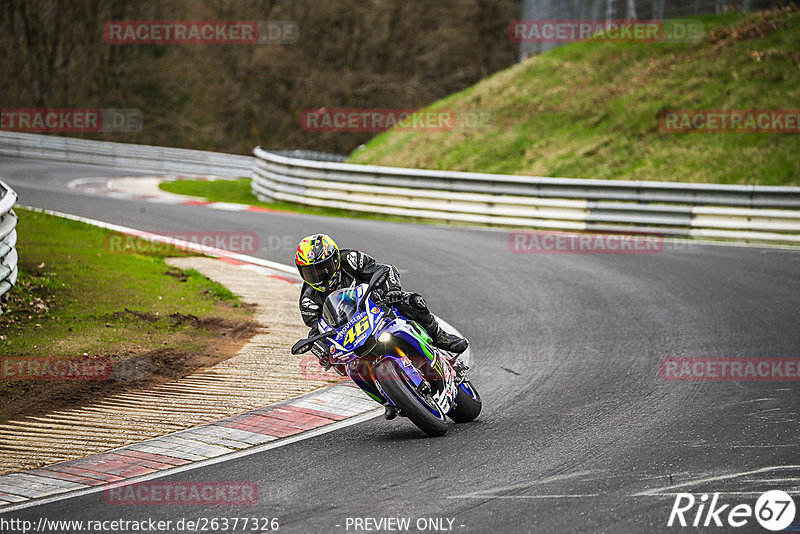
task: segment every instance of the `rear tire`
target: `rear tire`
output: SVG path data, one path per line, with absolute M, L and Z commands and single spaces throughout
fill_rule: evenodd
M 390 358 L 380 362 L 373 370 L 373 374 L 380 383 L 385 392 L 397 406 L 402 413 L 418 427 L 430 436 L 442 436 L 448 431 L 448 424 L 445 415 L 440 413 L 438 417 L 418 398 L 419 393 L 412 392 L 413 384 L 408 383 L 404 373 L 398 371 L 394 362 Z
M 470 422 L 477 418 L 481 411 L 482 407 L 482 402 L 480 396 L 469 381 L 465 381 L 459 386 L 455 401 L 456 407 L 450 411 L 448 415 L 455 423 L 463 423 Z M 471 391 L 471 395 L 467 390 Z

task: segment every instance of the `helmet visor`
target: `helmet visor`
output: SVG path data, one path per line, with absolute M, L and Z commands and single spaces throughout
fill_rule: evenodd
M 303 280 L 313 286 L 324 286 L 327 281 L 336 273 L 338 266 L 337 257 L 334 255 L 329 258 L 321 262 L 315 264 L 298 266 L 299 273 Z

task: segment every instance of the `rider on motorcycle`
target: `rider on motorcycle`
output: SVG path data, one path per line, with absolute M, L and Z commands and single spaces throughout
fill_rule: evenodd
M 388 304 L 394 305 L 403 315 L 417 322 L 427 331 L 436 347 L 458 355 L 465 351 L 468 346 L 467 340 L 444 331 L 429 310 L 425 301 L 421 295 L 402 291 L 399 282 L 399 274 L 395 267 L 378 263 L 370 256 L 357 250 L 339 249 L 335 242 L 326 234 L 315 234 L 304 238 L 298 246 L 296 254 L 296 264 L 300 275 L 304 280 L 299 303 L 302 318 L 306 325 L 312 328 L 311 336 L 317 333 L 317 322 L 321 316 L 323 303 L 330 293 L 340 288 L 352 286 L 358 283 L 368 283 L 374 273 L 386 266 L 389 270 L 389 275 L 385 283 L 375 292 L 383 292 L 382 299 Z M 321 366 L 329 367 L 327 352 L 323 355 L 318 354 Z

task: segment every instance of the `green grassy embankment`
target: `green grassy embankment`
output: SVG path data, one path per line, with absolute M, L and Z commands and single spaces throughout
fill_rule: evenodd
M 452 132 L 383 132 L 350 157 L 350 162 L 405 167 L 558 177 L 652 180 L 733 184 L 800 185 L 800 135 L 789 133 L 663 133 L 659 127 L 660 112 L 673 109 L 703 110 L 800 109 L 800 14 L 794 8 L 748 15 L 734 13 L 697 17 L 704 24 L 704 35 L 700 43 L 670 44 L 579 42 L 557 48 L 485 79 L 474 86 L 433 104 L 429 109 L 488 113 L 492 119 L 486 127 Z

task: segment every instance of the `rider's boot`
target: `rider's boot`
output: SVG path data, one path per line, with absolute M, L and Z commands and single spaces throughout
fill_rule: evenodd
M 409 293 L 401 311 L 406 310 L 412 314 L 411 317 L 416 319 L 419 324 L 425 329 L 432 339 L 434 346 L 458 355 L 464 352 L 468 346 L 468 341 L 464 338 L 453 335 L 446 332 L 442 329 L 429 309 L 424 299 L 421 295 L 414 293 Z
M 432 339 L 435 347 L 454 353 L 456 357 L 465 351 L 468 346 L 468 341 L 464 338 L 451 334 L 443 330 L 434 317 L 431 315 L 429 320 L 425 324 L 421 323 Z

